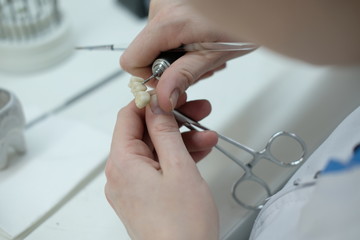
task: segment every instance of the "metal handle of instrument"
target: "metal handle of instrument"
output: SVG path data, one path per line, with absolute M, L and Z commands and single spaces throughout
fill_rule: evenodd
M 153 76 L 159 79 L 166 69 L 174 62 L 186 53 L 187 52 L 162 52 L 157 59 L 153 62 L 152 69 Z

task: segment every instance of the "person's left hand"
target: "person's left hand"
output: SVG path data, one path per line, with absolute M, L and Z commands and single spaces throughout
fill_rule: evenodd
M 119 112 L 114 132 L 110 155 L 106 167 L 107 182 L 105 187 L 106 197 L 126 227 L 130 236 L 134 239 L 198 239 L 218 239 L 219 232 L 218 219 L 218 212 L 207 184 L 201 176 L 196 166 L 196 162 L 208 154 L 217 141 L 217 134 L 210 131 L 200 132 L 192 131 L 181 134 L 177 123 L 172 113 L 166 113 L 158 106 L 156 95 L 152 95 L 150 107 L 138 110 L 133 101 Z M 195 120 L 199 120 L 207 116 L 210 112 L 210 104 L 205 100 L 186 103 L 178 109 Z

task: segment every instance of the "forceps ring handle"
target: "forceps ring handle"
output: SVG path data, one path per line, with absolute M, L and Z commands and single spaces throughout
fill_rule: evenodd
M 266 158 L 275 163 L 281 166 L 288 167 L 295 166 L 303 162 L 307 154 L 307 151 L 305 142 L 299 137 L 295 134 L 290 132 L 282 131 L 275 133 L 269 140 L 265 148 L 265 150 L 266 154 L 264 154 Z M 302 154 L 301 152 L 301 156 L 297 159 L 290 162 L 285 162 L 280 160 L 276 157 L 275 157 L 271 151 L 272 144 L 273 144 L 275 140 L 282 136 L 286 136 L 289 137 L 298 143 L 301 148 Z
M 233 199 L 240 205 L 247 209 L 254 210 L 259 210 L 263 207 L 267 200 L 272 194 L 270 189 L 268 185 L 265 182 L 265 181 L 251 173 L 246 172 L 245 175 L 244 175 L 233 184 L 231 191 Z M 256 183 L 262 187 L 265 191 L 266 192 L 266 196 L 259 204 L 255 205 L 250 205 L 243 202 L 236 194 L 236 190 L 240 184 L 241 183 L 245 181 L 246 180 L 251 181 Z

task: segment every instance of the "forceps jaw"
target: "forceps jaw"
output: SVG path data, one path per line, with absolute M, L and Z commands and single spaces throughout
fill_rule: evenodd
M 173 113 L 177 121 L 182 124 L 186 127 L 192 130 L 197 130 L 196 128 L 203 130 L 210 130 L 210 129 L 193 120 L 180 112 L 176 110 L 173 110 Z

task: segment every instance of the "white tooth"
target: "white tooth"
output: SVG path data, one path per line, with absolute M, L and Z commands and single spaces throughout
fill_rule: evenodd
M 138 108 L 144 108 L 150 101 L 150 95 L 147 91 L 146 93 L 147 88 L 143 83 L 144 79 L 139 77 L 133 76 L 130 79 L 130 80 L 128 85 L 135 98 L 135 103 Z
M 139 91 L 141 92 L 136 92 L 135 95 L 135 102 L 136 106 L 140 109 L 145 107 L 150 101 L 150 94 L 148 92 L 144 91 Z
M 140 77 L 132 76 L 131 79 L 131 81 L 136 82 L 143 82 L 144 80 L 144 79 Z
M 141 83 L 134 83 L 132 87 L 131 86 L 131 91 L 133 92 L 146 91 L 147 89 L 147 87 Z
M 141 83 L 145 80 L 144 79 L 139 77 L 133 76 L 130 78 L 130 80 L 128 85 L 131 89 L 134 83 Z

